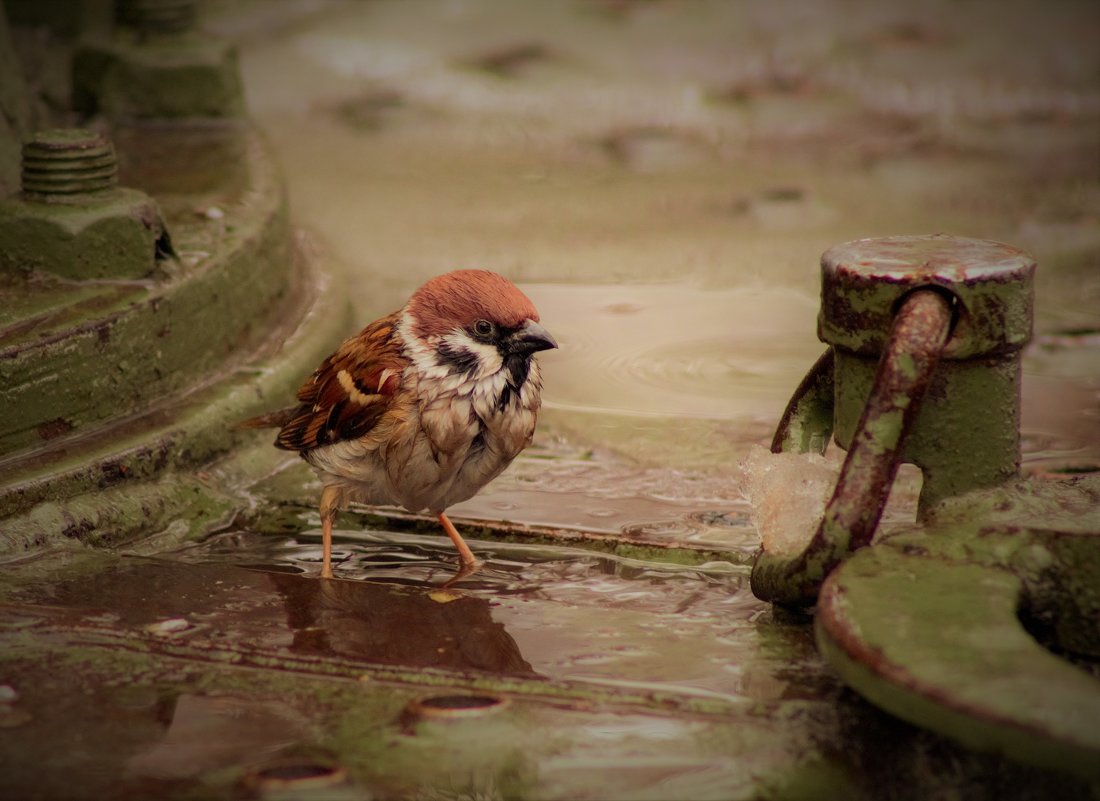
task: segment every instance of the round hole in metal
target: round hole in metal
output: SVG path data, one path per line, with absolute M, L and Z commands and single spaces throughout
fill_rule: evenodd
M 1025 472 L 1038 477 L 1058 480 L 1071 478 L 1075 476 L 1094 474 L 1100 472 L 1100 464 L 1088 462 L 1079 462 L 1049 465 L 1031 465 L 1024 468 Z
M 471 695 L 457 695 L 447 695 L 433 696 L 413 701 L 409 706 L 409 711 L 419 716 L 449 718 L 481 715 L 498 710 L 506 704 L 506 699 L 501 697 L 481 694 Z
M 253 778 L 257 784 L 265 788 L 282 788 L 327 787 L 343 783 L 346 779 L 346 773 L 343 768 L 337 765 L 306 761 L 288 761 L 267 766 L 256 771 Z

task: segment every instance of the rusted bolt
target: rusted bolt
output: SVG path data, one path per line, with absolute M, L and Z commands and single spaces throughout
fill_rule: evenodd
M 127 0 L 117 5 L 117 15 L 119 23 L 132 25 L 143 35 L 177 35 L 194 29 L 197 17 L 195 0 Z
M 242 189 L 247 182 L 247 123 L 237 49 L 233 43 L 197 28 L 195 0 L 130 0 L 119 11 L 122 23 L 112 36 L 86 39 L 74 53 L 72 71 L 72 106 L 82 115 L 102 115 L 111 121 L 113 135 L 118 146 L 122 181 L 151 192 L 181 194 Z
M 103 135 L 84 129 L 62 129 L 39 132 L 23 147 L 22 194 L 0 201 L 0 269 L 12 272 L 47 271 L 72 279 L 143 278 L 153 271 L 157 258 L 172 253 L 165 225 L 157 204 L 143 192 L 117 186 L 117 163 L 112 145 Z
M 194 0 L 131 0 L 118 11 L 125 25 L 113 36 L 85 41 L 74 55 L 72 71 L 74 110 L 86 114 L 103 113 L 113 121 L 137 119 L 236 118 L 243 116 L 244 106 L 236 49 L 232 42 L 197 31 Z
M 96 197 L 104 197 L 117 187 L 118 164 L 113 147 L 102 135 L 83 129 L 59 129 L 40 133 L 22 147 L 22 191 L 25 199 L 43 202 L 83 202 Z

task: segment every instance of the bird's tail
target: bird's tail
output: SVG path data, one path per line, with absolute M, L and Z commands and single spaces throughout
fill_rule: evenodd
M 263 414 L 237 422 L 230 427 L 234 430 L 273 428 L 283 428 L 293 417 L 297 407 L 288 407 Z

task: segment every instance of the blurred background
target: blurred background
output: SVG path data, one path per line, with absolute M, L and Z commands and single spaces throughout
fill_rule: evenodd
M 351 298 L 363 323 L 398 306 L 419 281 L 458 266 L 494 269 L 523 284 L 563 348 L 544 357 L 548 421 L 641 460 L 720 467 L 728 458 L 713 443 L 757 439 L 770 428 L 797 381 L 822 348 L 815 338 L 819 254 L 833 244 L 862 237 L 939 232 L 999 240 L 1029 250 L 1039 259 L 1037 329 L 1043 335 L 1094 333 L 1100 322 L 1100 12 L 1095 2 L 946 0 L 921 3 L 781 0 L 765 3 L 692 0 L 598 0 L 520 4 L 499 0 L 406 1 L 221 4 L 213 22 L 240 42 L 248 108 L 270 138 L 286 173 L 294 220 L 308 228 L 349 274 Z M 1030 359 L 1025 427 L 1050 439 L 1097 428 L 1095 341 L 1074 376 Z

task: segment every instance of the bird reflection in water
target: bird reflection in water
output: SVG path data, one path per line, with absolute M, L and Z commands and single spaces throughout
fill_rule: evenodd
M 294 574 L 270 573 L 269 577 L 284 602 L 288 625 L 295 637 L 290 649 L 299 653 L 356 658 L 377 663 L 493 672 L 507 675 L 538 676 L 502 624 L 493 621 L 488 599 L 371 582 L 336 580 L 318 582 L 312 577 Z

